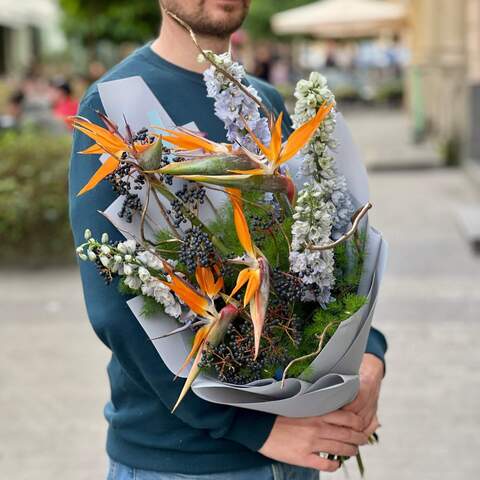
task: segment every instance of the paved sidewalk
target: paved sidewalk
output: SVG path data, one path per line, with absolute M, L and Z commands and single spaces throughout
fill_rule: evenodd
M 456 208 L 479 199 L 463 172 L 445 170 L 371 173 L 372 201 L 375 207 L 371 214 L 373 223 L 383 231 L 391 246 L 390 263 L 381 294 L 375 322 L 388 336 L 390 347 L 380 415 L 382 425 L 380 446 L 365 448 L 364 453 L 368 480 L 441 480 L 478 478 L 480 441 L 480 410 L 478 406 L 480 395 L 480 350 L 477 345 L 480 334 L 480 258 L 473 255 L 457 227 Z M 101 414 L 108 390 L 105 368 L 109 353 L 95 336 L 87 321 L 77 272 L 73 269 L 24 272 L 0 272 L 0 478 L 19 480 L 102 480 L 106 467 L 104 452 L 105 423 Z M 343 473 L 322 477 L 339 480 Z M 357 479 L 353 463 L 350 468 L 352 479 Z
M 431 142 L 427 142 L 417 145 L 412 143 L 412 127 L 408 116 L 395 108 L 373 109 L 353 108 L 343 112 L 348 124 L 352 131 L 355 141 L 363 155 L 365 162 L 370 169 L 381 170 L 400 170 L 412 168 L 423 169 L 441 165 L 438 146 Z

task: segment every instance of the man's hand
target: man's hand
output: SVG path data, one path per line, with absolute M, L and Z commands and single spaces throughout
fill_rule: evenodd
M 319 452 L 344 456 L 355 456 L 358 451 L 358 446 L 368 443 L 368 437 L 363 431 L 363 419 L 355 413 L 340 410 L 323 416 L 303 418 L 289 418 L 278 416 L 267 440 L 259 452 L 265 456 L 278 461 L 298 466 L 331 472 L 339 468 L 339 462 L 319 457 Z
M 352 412 L 356 414 L 361 418 L 363 423 L 362 430 L 369 436 L 374 433 L 379 426 L 377 418 L 377 410 L 381 384 L 384 374 L 384 365 L 382 361 L 375 356 L 368 353 L 364 355 L 360 369 L 360 388 L 357 396 L 353 402 L 345 406 L 342 410 Z

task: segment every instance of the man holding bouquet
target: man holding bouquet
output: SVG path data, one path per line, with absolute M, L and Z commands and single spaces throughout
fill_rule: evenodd
M 175 412 L 170 413 L 182 387 L 182 381 L 174 382 L 170 371 L 158 361 L 158 354 L 117 290 L 104 285 L 91 264 L 82 263 L 81 272 L 88 313 L 95 332 L 112 353 L 108 369 L 112 398 L 105 408 L 105 415 L 109 424 L 107 450 L 110 460 L 109 480 L 166 480 L 179 478 L 241 480 L 293 479 L 304 480 L 318 478 L 318 471 L 335 471 L 340 465 L 332 456 L 354 456 L 378 427 L 377 405 L 384 369 L 385 339 L 379 331 L 372 328 L 360 372 L 360 390 L 355 401 L 342 409 L 320 417 L 289 418 L 205 402 L 189 392 Z M 213 102 L 207 96 L 202 74 L 206 66 L 197 62 L 197 50 L 187 31 L 165 13 L 167 9 L 192 27 L 202 48 L 217 53 L 228 51 L 230 35 L 240 27 L 248 12 L 250 0 L 163 0 L 163 20 L 160 34 L 154 42 L 141 48 L 104 76 L 101 82 L 136 76 L 142 77 L 178 126 L 193 122 L 215 142 L 225 141 L 225 125 L 214 115 Z M 75 196 L 98 167 L 98 155 L 77 156 L 91 145 L 88 138 L 76 131 L 70 171 L 71 220 L 76 243 L 80 243 L 86 227 L 108 233 L 111 239 L 122 239 L 116 229 L 96 212 L 109 206 L 116 198 L 110 187 L 104 183 L 84 197 Z M 290 128 L 290 121 L 280 96 L 271 86 L 250 76 L 249 81 L 259 92 L 264 103 L 275 113 L 285 112 L 285 129 Z M 97 87 L 93 85 L 83 99 L 79 114 L 98 124 L 97 111 L 103 111 Z

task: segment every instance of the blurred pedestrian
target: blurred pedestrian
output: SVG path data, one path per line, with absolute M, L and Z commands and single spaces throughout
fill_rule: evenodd
M 270 81 L 272 62 L 273 61 L 271 49 L 268 45 L 262 45 L 257 49 L 254 61 L 254 69 L 253 74 L 257 77 L 268 82 Z
M 76 114 L 78 110 L 79 104 L 78 100 L 74 98 L 70 82 L 61 77 L 51 80 L 51 90 L 52 110 L 54 117 L 63 122 L 64 122 L 67 128 L 72 129 L 68 118 Z

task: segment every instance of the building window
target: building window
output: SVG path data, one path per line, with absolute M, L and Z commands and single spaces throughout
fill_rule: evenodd
M 9 55 L 11 44 L 11 35 L 12 31 L 10 28 L 0 25 L 0 75 L 6 75 L 8 70 L 9 64 Z

